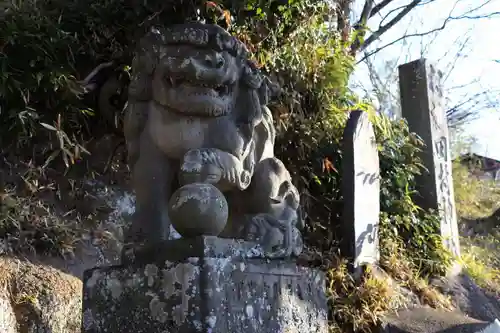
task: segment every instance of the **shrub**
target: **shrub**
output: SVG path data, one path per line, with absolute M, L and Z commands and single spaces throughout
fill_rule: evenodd
M 468 273 L 480 286 L 500 293 L 500 187 L 492 180 L 476 178 L 467 167 L 456 160 L 453 166 L 453 176 L 457 213 L 459 224 L 465 236 L 461 238 L 462 256 L 462 263 Z

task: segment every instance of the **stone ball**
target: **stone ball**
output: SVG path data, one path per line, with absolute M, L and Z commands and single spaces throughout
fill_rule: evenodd
M 180 187 L 172 196 L 168 205 L 169 216 L 172 224 L 175 229 L 181 236 L 186 238 L 198 236 L 218 236 L 226 226 L 228 218 L 228 203 L 223 193 L 213 185 L 206 183 L 192 183 Z

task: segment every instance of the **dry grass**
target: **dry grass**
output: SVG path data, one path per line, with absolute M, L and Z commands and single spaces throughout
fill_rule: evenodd
M 459 164 L 455 163 L 453 167 L 453 175 L 455 196 L 457 213 L 462 223 L 469 222 L 469 227 L 476 227 L 478 232 L 484 228 L 484 222 L 490 223 L 487 227 L 492 227 L 499 226 L 498 219 L 484 220 L 491 217 L 500 207 L 500 186 L 494 182 L 489 180 L 482 180 L 470 174 L 467 168 Z
M 453 171 L 456 206 L 461 230 L 464 235 L 461 240 L 462 252 L 462 264 L 472 278 L 481 286 L 490 290 L 500 293 L 500 185 L 488 180 L 482 180 L 472 176 L 464 166 L 455 164 Z
M 82 232 L 81 215 L 73 211 L 58 210 L 55 204 L 58 200 L 57 195 L 61 195 L 59 184 L 52 180 L 47 175 L 44 168 L 38 167 L 31 164 L 20 164 L 15 165 L 11 164 L 9 170 L 1 170 L 14 176 L 17 172 L 19 177 L 10 177 L 10 181 L 5 184 L 0 194 L 0 239 L 1 245 L 0 254 L 37 254 L 66 256 L 72 254 Z M 65 193 L 67 199 L 74 196 L 78 188 L 73 188 L 73 192 Z
M 347 261 L 337 258 L 327 272 L 329 284 L 327 290 L 330 302 L 331 316 L 333 320 L 330 326 L 330 333 L 351 332 L 372 332 L 381 322 L 386 314 L 413 305 L 412 296 L 419 299 L 420 303 L 439 309 L 448 310 L 454 310 L 449 296 L 445 296 L 437 289 L 429 284 L 426 279 L 418 275 L 418 270 L 398 251 L 392 251 L 393 255 L 382 259 L 381 264 L 385 271 L 377 267 L 369 267 L 361 280 L 358 284 L 349 273 L 347 267 Z
M 112 170 L 105 177 L 95 173 L 96 167 L 76 166 L 69 170 L 47 166 L 41 166 L 32 161 L 25 162 L 13 156 L 3 157 L 0 166 L 0 254 L 25 255 L 39 254 L 52 256 L 71 257 L 82 239 L 92 233 L 94 239 L 107 237 L 105 233 L 100 232 L 100 223 L 110 212 L 110 206 L 95 194 L 96 188 L 90 181 L 103 179 L 106 184 L 111 183 L 110 179 L 119 173 Z M 105 151 L 105 158 L 99 157 L 99 163 L 106 165 L 109 153 Z M 0 155 L 8 156 L 0 151 Z
M 17 196 L 11 193 L 7 193 L 4 198 L 0 214 L 0 233 L 2 245 L 0 249 L 0 253 L 7 254 L 30 254 L 59 255 L 64 257 L 71 254 L 75 248 L 79 239 L 80 229 L 77 220 L 68 220 L 54 212 L 53 208 L 42 201 L 34 198 Z
M 389 280 L 380 278 L 373 274 L 371 270 L 368 270 L 361 284 L 357 284 L 347 270 L 346 261 L 339 259 L 336 266 L 329 269 L 327 273 L 329 284 L 327 290 L 330 302 L 331 315 L 333 319 L 330 325 L 330 333 L 345 332 L 372 332 L 374 326 L 378 324 L 382 317 L 389 311 L 397 307 L 401 297 L 393 287 L 392 289 Z
M 491 262 L 491 256 L 495 261 L 499 259 L 493 255 L 490 250 L 471 244 L 466 244 L 463 248 L 462 263 L 468 273 L 478 285 L 486 289 L 494 292 L 500 294 L 500 269 L 498 265 L 498 262 L 494 263 Z M 497 247 L 497 252 L 500 245 L 500 237 L 496 236 L 497 237 L 492 236 L 488 244 L 495 244 Z
M 389 254 L 381 258 L 381 264 L 389 275 L 402 287 L 412 291 L 419 299 L 421 303 L 437 309 L 452 310 L 453 308 L 450 298 L 444 295 L 436 288 L 429 285 L 428 278 L 420 275 L 419 272 L 419 268 L 414 265 L 411 260 L 406 259 L 404 252 L 400 251 L 404 248 L 404 241 L 396 239 L 392 241 L 385 241 L 385 246 L 390 248 L 388 252 Z

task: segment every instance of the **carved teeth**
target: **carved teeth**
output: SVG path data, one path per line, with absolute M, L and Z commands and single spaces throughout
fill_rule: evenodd
M 199 82 L 195 82 L 189 79 L 180 78 L 168 77 L 168 83 L 169 81 L 172 87 L 176 87 L 182 84 L 188 85 L 194 87 L 199 87 L 212 89 L 219 94 L 228 94 L 230 90 L 229 86 L 225 84 L 214 84 Z

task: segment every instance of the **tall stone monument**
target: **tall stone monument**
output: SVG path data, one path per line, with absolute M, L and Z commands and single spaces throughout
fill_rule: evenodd
M 402 116 L 407 120 L 410 131 L 414 132 L 422 138 L 426 146 L 421 155 L 424 165 L 428 171 L 419 176 L 416 181 L 420 195 L 415 199 L 416 203 L 424 209 L 433 209 L 439 212 L 441 217 L 441 234 L 446 245 L 454 255 L 459 256 L 460 252 L 459 237 L 454 197 L 449 136 L 446 115 L 443 106 L 443 94 L 441 82 L 442 74 L 424 58 L 399 66 L 399 76 L 402 112 Z
M 324 275 L 321 271 L 299 266 L 291 259 L 302 251 L 301 224 L 299 209 L 299 195 L 283 163 L 273 155 L 275 131 L 271 114 L 266 105 L 273 87 L 249 59 L 245 46 L 219 26 L 191 23 L 153 30 L 141 40 L 132 67 L 133 71 L 124 126 L 137 205 L 132 227 L 127 236 L 121 266 L 98 268 L 87 271 L 84 280 L 83 333 L 147 332 L 151 333 L 228 332 L 327 332 L 327 312 Z M 168 240 L 171 224 L 181 235 L 182 239 Z
M 373 128 L 366 112 L 360 111 L 351 111 L 343 136 L 342 183 L 342 189 L 344 201 L 344 208 L 342 222 L 342 231 L 343 237 L 340 246 L 343 257 L 350 259 L 351 267 L 356 278 L 361 277 L 363 266 L 378 263 L 380 257 L 379 250 L 378 233 L 380 209 L 380 172 L 378 150 Z

